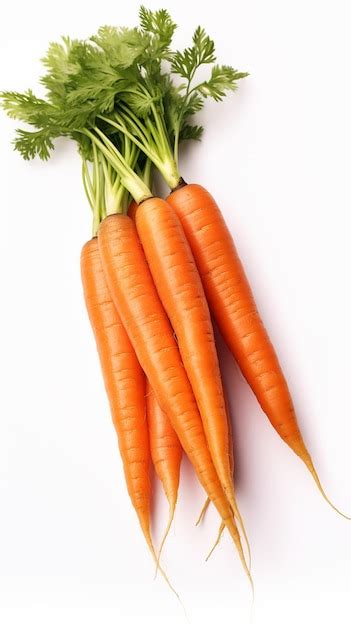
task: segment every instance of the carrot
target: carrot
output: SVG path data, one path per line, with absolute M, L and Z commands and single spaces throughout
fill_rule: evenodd
M 159 296 L 176 334 L 180 353 L 191 384 L 203 423 L 208 444 L 217 473 L 225 493 L 236 516 L 241 520 L 235 497 L 230 462 L 228 419 L 210 314 L 198 271 L 179 219 L 174 211 L 164 200 L 155 198 L 142 203 L 138 208 L 135 215 L 137 229 Z
M 156 473 L 163 486 L 170 508 L 170 521 L 172 521 L 176 504 L 179 484 L 180 467 L 182 454 L 182 448 L 178 438 L 168 418 L 159 405 L 149 381 L 146 381 L 146 407 L 150 441 L 151 456 Z M 136 213 L 139 205 L 133 200 L 129 206 L 128 211 L 128 216 L 135 222 Z
M 156 473 L 163 486 L 170 508 L 170 523 L 173 519 L 176 503 L 179 484 L 180 467 L 182 455 L 182 448 L 178 438 L 167 416 L 160 407 L 149 381 L 146 382 L 146 407 L 150 441 L 151 456 Z M 128 211 L 128 216 L 135 222 L 136 213 L 139 205 L 133 200 L 129 206 Z
M 153 545 L 150 528 L 150 510 L 151 486 L 149 474 L 150 458 L 150 449 L 145 410 L 145 378 L 127 334 L 111 298 L 104 274 L 100 256 L 97 238 L 95 236 L 83 246 L 81 254 L 81 272 L 85 301 L 92 328 L 94 333 L 102 370 L 106 391 L 110 404 L 113 423 L 118 437 L 118 441 L 128 492 L 135 510 L 148 547 L 154 560 L 170 588 L 180 600 L 179 596 L 171 584 L 165 572 L 161 567 Z
M 110 296 L 101 263 L 97 241 L 95 237 L 86 243 L 81 252 L 81 271 L 86 305 L 91 324 L 94 332 L 107 394 L 110 402 L 113 423 L 116 430 L 129 495 L 138 516 L 143 533 L 150 550 L 154 552 L 150 531 L 150 504 L 151 490 L 149 468 L 151 458 L 147 425 L 145 417 L 145 385 L 144 376 L 126 332 Z
M 245 571 L 251 580 L 251 576 L 246 564 L 238 531 L 233 516 L 218 478 L 208 447 L 201 419 L 189 381 L 181 359 L 172 328 L 159 298 L 132 220 L 128 216 L 120 215 L 108 216 L 101 224 L 98 236 L 101 258 L 110 292 L 143 369 L 155 393 L 161 408 L 168 416 L 176 433 L 206 492 L 215 505 L 222 519 L 225 523 L 236 546 Z M 147 200 L 152 205 L 155 200 Z
M 205 517 L 207 511 L 211 502 L 209 498 L 207 498 L 201 510 L 198 518 L 195 525 L 197 526 L 201 524 Z
M 161 482 L 169 504 L 169 518 L 159 551 L 159 558 L 169 532 L 174 516 L 177 501 L 180 473 L 180 468 L 182 456 L 182 447 L 168 417 L 161 409 L 149 381 L 147 381 L 146 388 L 146 405 L 150 442 L 151 456 L 156 473 Z M 128 211 L 128 215 L 134 222 L 135 220 L 138 204 L 133 200 L 129 206 Z
M 295 410 L 285 377 L 282 372 L 277 356 L 259 315 L 252 292 L 235 248 L 233 240 L 220 211 L 212 196 L 201 185 L 191 184 L 183 184 L 168 197 L 168 202 L 175 210 L 180 219 L 198 266 L 210 308 L 224 338 L 264 411 L 275 429 L 282 439 L 303 461 L 312 475 L 322 495 L 336 511 L 343 515 L 330 501 L 324 491 L 298 426 Z
M 150 384 L 147 380 L 146 389 L 146 409 L 150 443 L 151 456 L 156 473 L 162 485 L 169 504 L 169 518 L 159 551 L 160 555 L 171 526 L 174 516 L 177 500 L 180 475 L 180 470 L 182 455 L 182 447 L 168 417 L 162 410 Z
M 172 283 L 173 276 L 168 276 L 168 271 L 165 267 L 165 275 L 163 283 L 165 290 L 160 293 L 160 274 L 163 268 L 163 261 L 169 253 L 164 254 L 164 246 L 168 248 L 168 243 L 166 240 L 172 227 L 177 231 L 178 238 L 173 234 L 173 246 L 183 249 L 183 267 L 185 267 L 184 273 L 188 277 L 188 281 L 192 282 L 193 276 L 186 271 L 189 267 L 191 274 L 195 273 L 197 276 L 197 271 L 194 272 L 194 263 L 189 248 L 180 231 L 178 221 L 174 213 L 170 213 L 169 209 L 161 203 L 158 207 L 158 212 L 154 211 L 152 215 L 144 217 L 147 223 L 144 235 L 140 237 L 150 267 L 151 273 L 155 272 L 154 278 L 157 290 L 165 307 L 166 312 L 169 316 L 177 337 L 182 355 L 182 348 L 180 338 L 187 334 L 181 331 L 188 328 L 193 323 L 197 323 L 198 320 L 189 320 L 184 319 L 182 314 L 186 310 L 182 298 L 179 298 L 178 308 L 176 311 L 177 303 L 175 299 L 174 286 Z M 139 209 L 137 203 L 133 201 L 130 205 L 128 210 L 128 214 L 134 222 L 139 214 L 137 225 L 141 222 L 140 217 L 144 212 L 144 202 Z M 203 316 L 201 320 L 207 324 L 205 331 L 205 340 L 214 342 L 213 333 L 209 337 L 208 332 L 209 326 L 212 330 L 212 326 L 209 315 L 207 304 L 202 307 L 206 311 L 202 311 Z M 190 368 L 193 372 L 193 379 L 197 388 L 197 381 L 199 376 L 201 380 L 201 369 L 198 365 L 199 354 L 193 354 L 194 360 L 194 365 L 190 364 Z M 213 376 L 213 368 L 219 376 L 217 354 L 214 359 L 212 358 L 210 363 L 207 362 L 203 363 L 203 369 Z M 230 443 L 227 451 L 224 455 L 224 459 L 230 458 L 230 473 L 232 477 L 234 464 L 232 440 L 230 436 Z M 201 306 L 198 304 L 199 298 L 205 298 L 202 287 L 198 285 L 197 291 L 201 294 L 195 292 L 194 297 L 197 310 L 201 313 Z M 150 403 L 152 412 L 161 413 L 160 418 L 163 413 L 158 404 L 155 396 L 151 396 L 152 399 Z M 245 529 L 237 505 L 235 504 L 236 515 L 240 517 L 240 522 L 244 533 L 250 559 L 251 560 L 249 543 L 246 534 Z M 225 528 L 225 524 L 222 521 L 218 534 L 217 540 L 207 558 L 208 559 L 219 542 Z M 211 501 L 208 497 L 198 518 L 197 525 L 201 522 Z M 168 525 L 160 549 L 160 554 L 164 543 L 167 536 L 174 513 L 174 509 L 170 504 L 171 509 L 170 516 L 170 520 Z M 205 397 L 203 403 L 207 410 L 209 406 L 208 414 L 210 419 L 216 411 L 211 411 L 211 406 L 208 401 L 207 397 Z M 181 251 L 174 260 L 177 268 L 177 277 L 179 271 L 180 261 L 182 256 Z M 151 450 L 151 455 L 153 449 L 152 445 L 153 437 L 150 426 L 150 419 L 149 426 Z M 187 361 L 190 360 L 183 357 L 184 364 L 188 374 Z M 209 386 L 205 385 L 204 392 L 209 395 Z M 230 421 L 227 414 L 228 432 L 230 432 Z M 162 236 L 162 232 L 167 232 L 163 240 Z M 199 400 L 195 392 L 195 397 L 199 406 Z M 147 228 L 149 224 L 152 233 L 149 232 Z M 183 291 L 186 285 L 181 284 Z M 167 222 L 168 217 L 168 229 L 167 224 L 159 222 Z M 202 330 L 198 328 L 199 335 Z M 232 479 L 228 477 L 231 485 Z M 150 249 L 150 261 L 148 254 Z M 165 294 L 165 300 L 161 296 Z M 176 315 L 175 320 L 172 312 Z M 204 343 L 201 348 L 205 349 Z M 148 419 L 149 417 L 149 407 L 148 410 Z M 220 395 L 223 396 L 223 390 Z M 221 417 L 223 420 L 223 411 Z M 209 425 L 208 430 L 212 427 Z M 162 212 L 165 213 L 162 217 Z M 154 465 L 155 461 L 153 457 Z

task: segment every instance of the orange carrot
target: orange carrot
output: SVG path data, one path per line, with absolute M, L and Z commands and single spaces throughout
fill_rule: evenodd
M 243 552 L 239 534 L 231 511 L 220 483 L 209 451 L 201 419 L 189 381 L 181 359 L 172 328 L 159 298 L 133 221 L 127 216 L 118 214 L 108 217 L 101 223 L 98 236 L 100 253 L 105 274 L 111 295 L 143 369 L 152 386 L 162 410 L 167 414 L 190 461 L 193 465 L 199 479 L 227 527 L 237 548 L 244 568 L 251 580 Z
M 198 518 L 196 522 L 196 526 L 198 526 L 204 519 L 207 511 L 211 502 L 209 498 L 207 498 L 201 510 Z
M 235 514 L 238 510 L 235 498 L 230 463 L 228 421 L 211 319 L 200 277 L 191 251 L 180 222 L 174 211 L 164 200 L 154 198 L 142 203 L 137 209 L 135 218 L 137 229 L 159 296 L 176 334 L 180 353 L 198 405 L 212 459 L 223 488 Z
M 159 563 L 152 541 L 150 527 L 150 509 L 151 487 L 149 474 L 150 458 L 150 449 L 145 410 L 145 377 L 109 292 L 101 261 L 97 237 L 84 244 L 81 254 L 81 273 L 86 306 L 94 334 L 99 355 L 106 391 L 110 404 L 113 423 L 117 433 L 119 448 L 123 464 L 128 492 L 137 514 L 142 531 L 153 558 L 170 588 L 180 600 L 178 595 Z
M 249 553 L 250 549 L 244 525 L 236 502 L 233 483 L 233 469 L 230 464 L 233 459 L 233 451 L 232 444 L 229 440 L 229 422 L 222 384 L 211 319 L 201 280 L 192 254 L 179 219 L 172 208 L 163 200 L 155 198 L 151 201 L 143 202 L 138 208 L 131 206 L 138 232 L 159 296 L 176 334 L 179 348 L 199 409 L 212 458 L 223 488 L 241 527 Z
M 151 489 L 149 473 L 150 457 L 149 437 L 145 415 L 145 385 L 144 376 L 133 348 L 110 296 L 101 263 L 97 241 L 95 237 L 84 245 L 81 256 L 81 270 L 86 306 L 95 337 L 106 389 L 110 404 L 113 422 L 118 436 L 119 447 L 123 463 L 128 492 L 139 519 L 140 524 L 149 548 L 153 553 L 153 548 L 150 530 L 150 505 Z
M 169 504 L 169 520 L 159 550 L 160 555 L 172 523 L 174 516 L 177 501 L 180 473 L 180 468 L 182 456 L 182 447 L 168 417 L 162 410 L 150 384 L 147 380 L 146 391 L 146 409 L 150 443 L 151 456 L 156 473 L 161 482 Z
M 210 308 L 224 338 L 264 411 L 277 432 L 285 442 L 303 461 L 311 473 L 320 491 L 329 504 L 340 513 L 327 497 L 322 487 L 316 471 L 299 429 L 291 396 L 276 354 L 257 310 L 253 295 L 234 245 L 233 240 L 220 211 L 213 198 L 203 187 L 193 184 L 183 184 L 168 197 L 168 201 L 175 210 L 180 219 L 198 266 Z
M 171 526 L 174 516 L 177 501 L 182 453 L 182 447 L 169 419 L 159 405 L 150 383 L 147 380 L 146 391 L 146 405 L 150 442 L 151 456 L 156 473 L 161 482 L 170 507 L 169 518 L 159 551 L 160 556 Z M 134 222 L 135 220 L 138 204 L 133 200 L 129 206 L 128 211 L 128 215 Z

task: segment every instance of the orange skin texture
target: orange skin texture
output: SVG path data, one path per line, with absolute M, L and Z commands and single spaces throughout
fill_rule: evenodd
M 178 214 L 196 260 L 210 308 L 222 334 L 241 370 L 256 396 L 263 410 L 282 439 L 300 455 L 305 451 L 290 393 L 276 354 L 256 307 L 252 292 L 236 250 L 233 240 L 222 215 L 212 196 L 201 185 L 189 184 L 172 193 L 167 200 Z
M 92 328 L 94 333 L 106 390 L 110 404 L 113 423 L 118 436 L 119 448 L 123 463 L 128 492 L 148 543 L 150 539 L 150 508 L 151 488 L 149 469 L 151 459 L 146 415 L 145 396 L 145 378 L 133 348 L 110 295 L 101 262 L 97 238 L 85 243 L 81 255 L 81 273 L 86 305 Z
M 136 226 L 157 291 L 176 335 L 181 356 L 192 387 L 202 420 L 208 444 L 216 470 L 228 499 L 234 498 L 232 475 L 229 459 L 229 443 L 228 420 L 211 318 L 208 306 L 199 274 L 195 261 L 180 221 L 175 212 L 163 199 L 155 198 L 150 202 L 143 202 L 138 208 L 135 214 Z
M 239 535 L 233 516 L 218 478 L 207 444 L 202 422 L 187 374 L 183 365 L 171 325 L 157 293 L 134 223 L 130 217 L 123 215 L 114 215 L 108 217 L 101 223 L 98 236 L 100 254 L 110 293 L 142 367 L 154 391 L 160 407 L 168 416 L 185 452 L 193 466 L 200 482 L 217 509 L 228 529 L 238 550 L 242 562 L 247 572 Z M 153 198 L 144 202 L 153 203 Z
M 156 473 L 163 486 L 166 496 L 171 507 L 175 507 L 178 492 L 182 454 L 182 448 L 179 440 L 168 417 L 162 410 L 158 402 L 149 382 L 147 380 L 146 391 L 146 409 L 149 432 L 151 456 Z

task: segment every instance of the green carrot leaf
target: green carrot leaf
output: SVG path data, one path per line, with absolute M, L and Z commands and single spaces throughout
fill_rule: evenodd
M 179 137 L 180 141 L 191 140 L 189 139 L 193 140 L 200 141 L 204 130 L 203 126 L 197 125 L 186 124 L 188 123 L 184 124 L 183 124 L 182 128 L 181 128 Z
M 148 38 L 142 34 L 135 28 L 119 28 L 108 26 L 99 28 L 97 35 L 91 37 L 91 41 L 95 42 L 105 53 L 109 63 L 112 68 L 126 69 L 132 66 L 140 56 L 144 54 L 149 42 Z
M 202 97 L 195 91 L 187 98 L 187 99 L 184 105 L 183 113 L 185 118 L 193 115 L 198 112 L 202 109 L 204 105 L 204 101 Z
M 227 91 L 235 91 L 237 88 L 237 81 L 249 75 L 248 73 L 240 72 L 229 66 L 224 65 L 220 66 L 216 64 L 212 69 L 210 78 L 196 87 L 196 90 L 200 92 L 204 97 L 211 97 L 216 101 L 221 101 L 225 96 Z
M 36 97 L 31 89 L 29 89 L 23 93 L 9 91 L 0 93 L 1 105 L 9 117 L 39 127 L 47 124 L 57 113 L 56 108 L 44 100 Z
M 21 129 L 17 129 L 14 141 L 15 150 L 19 151 L 22 156 L 26 161 L 32 159 L 36 156 L 39 156 L 44 161 L 49 159 L 50 153 L 54 148 L 53 141 L 54 137 L 51 130 L 43 129 L 32 132 Z
M 79 65 L 71 52 L 81 45 L 78 40 L 72 40 L 68 37 L 63 37 L 62 42 L 55 42 L 51 43 L 45 56 L 42 60 L 43 65 L 47 68 L 47 73 L 42 77 L 40 81 L 46 88 L 49 100 L 56 106 L 60 106 L 65 99 L 66 91 L 65 85 L 79 72 Z
M 186 48 L 183 52 L 179 51 L 175 52 L 172 56 L 171 63 L 171 68 L 172 72 L 184 78 L 189 82 L 192 80 L 197 70 L 201 65 L 206 64 L 214 63 L 216 59 L 214 43 L 206 33 L 203 28 L 199 26 L 196 30 L 193 36 L 193 46 Z
M 215 50 L 214 41 L 207 35 L 205 31 L 202 27 L 198 26 L 193 36 L 193 48 L 196 55 L 196 61 L 198 66 L 205 64 L 214 63 L 216 59 L 215 54 Z
M 152 11 L 141 5 L 139 12 L 139 17 L 141 30 L 145 33 L 153 35 L 156 46 L 159 51 L 163 50 L 163 51 L 167 50 L 171 43 L 176 26 L 176 25 L 171 18 L 167 10 L 163 9 Z
M 140 28 L 138 29 L 139 35 L 145 43 L 147 41 L 144 55 L 140 55 L 138 63 L 147 77 L 152 80 L 154 84 L 157 82 L 160 72 L 162 60 L 170 60 L 171 56 L 170 47 L 176 27 L 168 12 L 164 9 L 151 11 L 142 6 L 139 11 L 139 18 Z

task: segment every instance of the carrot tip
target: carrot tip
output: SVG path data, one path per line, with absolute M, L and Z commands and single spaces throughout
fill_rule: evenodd
M 205 502 L 198 518 L 195 525 L 196 526 L 200 525 L 204 518 L 210 503 L 210 498 L 207 498 Z
M 309 470 L 317 486 L 317 487 L 325 501 L 327 502 L 332 509 L 345 519 L 351 521 L 351 517 L 347 515 L 338 509 L 327 496 L 323 488 L 316 470 L 315 469 L 312 461 L 309 454 L 307 460 L 301 457 L 305 464 Z
M 228 529 L 231 536 L 235 545 L 241 562 L 245 572 L 249 580 L 253 596 L 254 598 L 254 586 L 253 581 L 250 570 L 248 567 L 245 557 L 242 545 L 240 536 L 234 519 L 233 517 L 228 520 L 223 520 L 223 521 Z
M 219 529 L 218 533 L 217 538 L 213 546 L 205 559 L 205 562 L 207 562 L 211 556 L 218 544 L 219 544 L 222 537 L 225 526 L 224 522 L 222 522 Z
M 248 558 L 249 564 L 248 568 L 251 570 L 251 552 L 250 545 L 246 531 L 243 519 L 240 512 L 236 502 L 235 495 L 233 489 L 232 493 L 228 494 L 228 499 L 235 518 L 237 518 L 239 525 L 240 529 L 242 533 L 247 551 Z
M 170 505 L 168 522 L 161 542 L 157 557 L 156 563 L 156 567 L 154 577 L 154 579 L 156 579 L 159 568 L 161 554 L 166 540 L 168 535 L 174 518 L 176 505 L 176 498 L 175 501 L 170 501 Z
M 170 581 L 167 575 L 159 563 L 159 559 L 156 554 L 152 539 L 150 534 L 149 523 L 145 518 L 143 514 L 138 512 L 138 515 L 141 528 L 148 547 L 158 570 L 160 571 L 165 581 L 170 589 L 175 595 L 180 603 L 185 612 L 185 609 L 182 601 L 178 593 L 173 586 Z
M 320 481 L 318 474 L 314 466 L 313 462 L 304 442 L 301 437 L 299 437 L 291 441 L 286 442 L 291 448 L 300 458 L 302 460 L 312 476 L 316 484 L 319 491 L 324 499 L 334 511 L 344 518 L 350 521 L 351 517 L 345 514 L 336 507 L 328 497 L 325 492 Z

